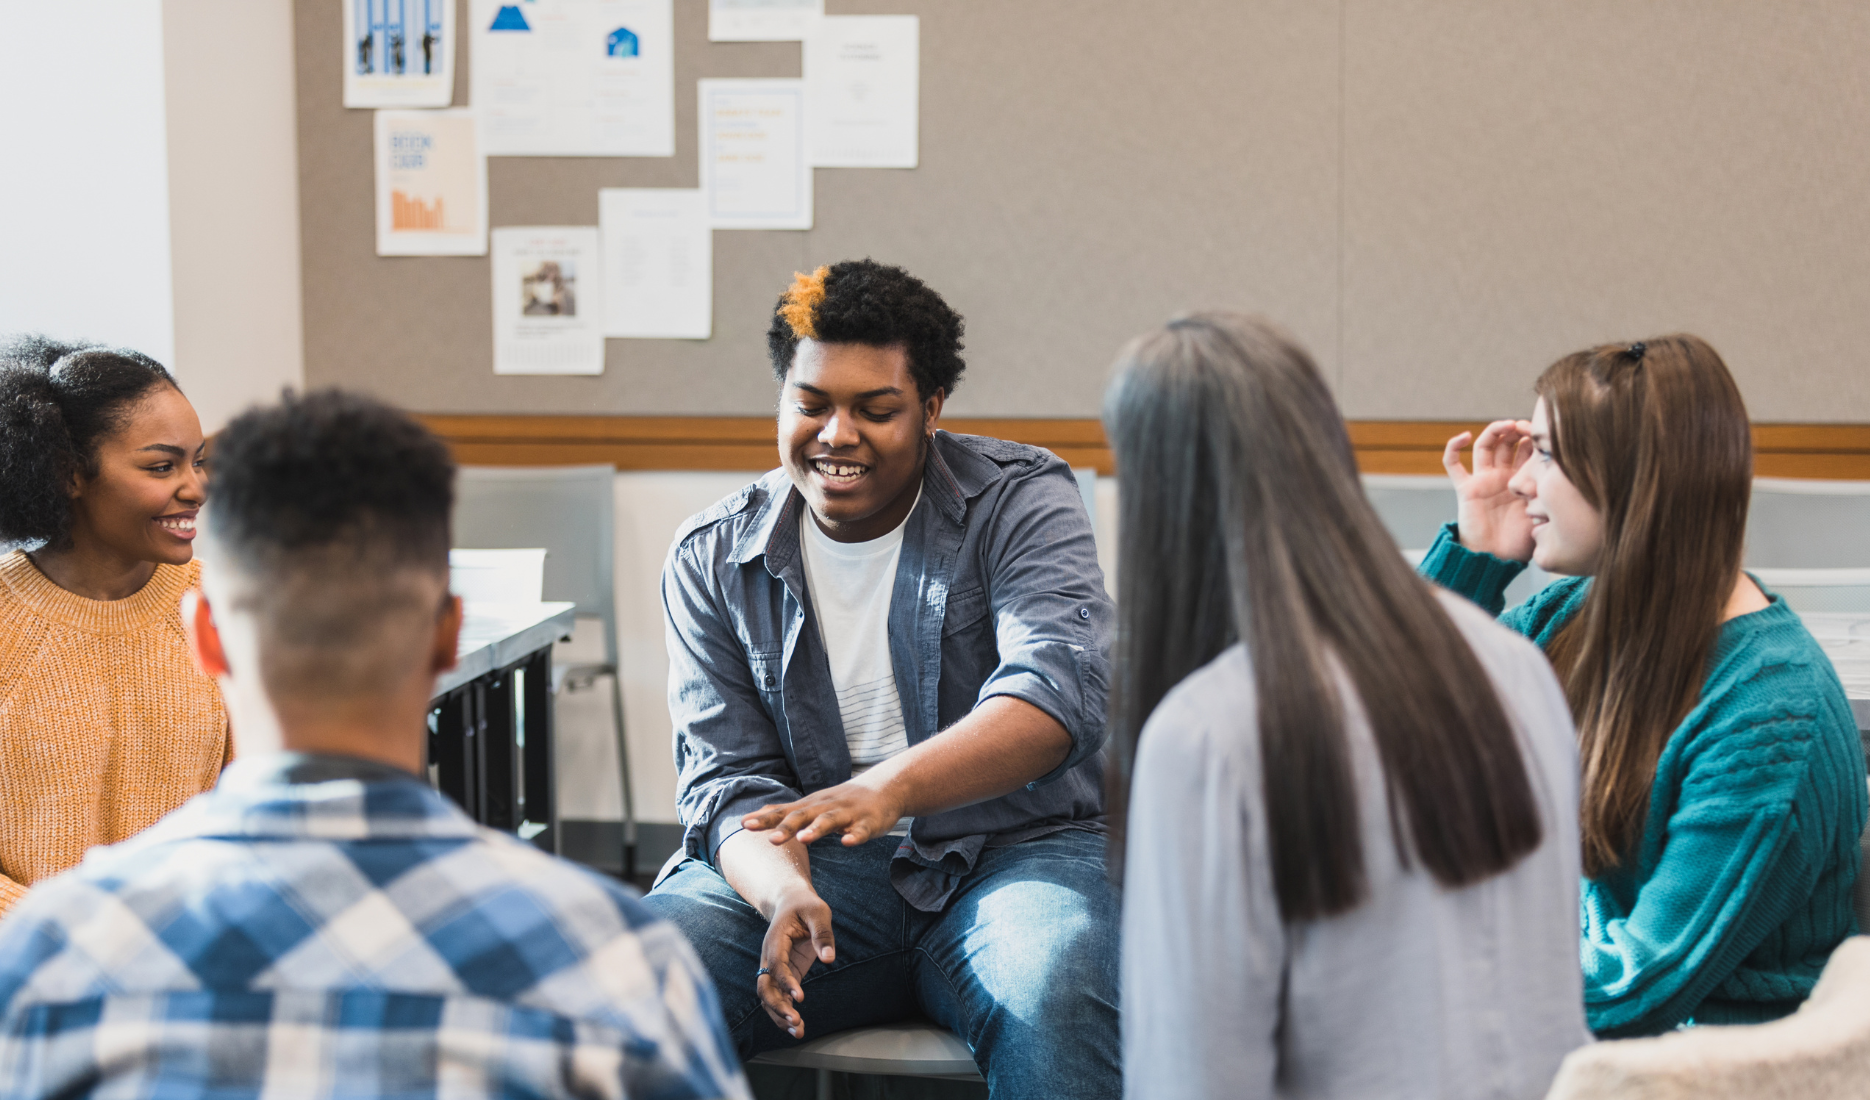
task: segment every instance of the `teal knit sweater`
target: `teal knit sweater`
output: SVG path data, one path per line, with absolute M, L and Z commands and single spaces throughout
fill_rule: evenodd
M 1668 738 L 1658 762 L 1643 834 L 1633 856 L 1605 877 L 1582 883 L 1582 959 L 1587 1021 L 1604 1038 L 1656 1034 L 1682 1023 L 1758 1023 L 1789 1014 L 1808 996 L 1834 947 L 1856 930 L 1851 901 L 1867 810 L 1864 752 L 1846 695 L 1827 657 L 1783 599 L 1769 592 L 1770 607 L 1725 622 L 1714 647 L 1700 701 Z M 1583 603 L 1589 580 L 1564 578 L 1502 615 L 1505 588 L 1525 565 L 1462 548 L 1450 523 L 1420 565 L 1423 575 L 1477 603 L 1544 648 Z

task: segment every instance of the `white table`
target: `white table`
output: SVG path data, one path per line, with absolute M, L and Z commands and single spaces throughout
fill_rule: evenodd
M 567 602 L 527 604 L 470 604 L 465 607 L 456 668 L 439 677 L 431 700 L 429 762 L 431 782 L 481 824 L 514 832 L 548 851 L 556 851 L 560 842 L 555 798 L 551 666 L 552 644 L 572 634 L 575 604 Z
M 1870 747 L 1870 615 L 1850 613 L 1815 613 L 1802 613 L 1800 617 L 1832 661 L 1849 697 L 1858 728 Z

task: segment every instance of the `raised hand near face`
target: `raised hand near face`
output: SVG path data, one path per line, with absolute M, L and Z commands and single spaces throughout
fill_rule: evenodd
M 1498 420 L 1487 425 L 1476 440 L 1468 431 L 1447 440 L 1442 461 L 1457 492 L 1459 538 L 1464 547 L 1522 563 L 1530 560 L 1533 552 L 1532 525 L 1526 513 L 1526 501 L 1509 487 L 1514 476 L 1532 454 L 1531 423 L 1523 420 Z M 1473 471 L 1468 471 L 1461 462 L 1460 451 L 1473 440 Z

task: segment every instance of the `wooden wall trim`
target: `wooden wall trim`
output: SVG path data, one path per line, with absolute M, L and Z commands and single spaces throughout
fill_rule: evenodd
M 778 463 L 772 418 L 762 417 L 511 416 L 435 414 L 420 418 L 451 444 L 459 462 L 481 465 L 561 465 L 609 463 L 626 470 L 768 470 Z M 1870 424 L 1781 424 L 1755 424 L 1756 472 L 1760 476 L 1870 480 Z M 1374 473 L 1440 474 L 1443 441 L 1462 430 L 1478 431 L 1482 424 L 1460 421 L 1350 421 L 1348 427 L 1361 469 Z M 1106 475 L 1115 470 L 1099 421 L 1087 419 L 948 418 L 942 426 L 958 432 L 996 436 L 1048 448 L 1074 466 L 1093 466 Z

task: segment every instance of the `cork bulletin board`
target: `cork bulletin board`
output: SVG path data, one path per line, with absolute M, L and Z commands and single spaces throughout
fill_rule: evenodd
M 378 258 L 373 250 L 370 112 L 341 107 L 337 0 L 297 0 L 296 38 L 307 383 L 360 386 L 420 411 L 454 415 L 758 416 L 774 403 L 763 338 L 768 311 L 793 271 L 862 255 L 904 265 L 939 289 L 967 317 L 970 370 L 949 409 L 959 417 L 1095 417 L 1108 364 L 1122 341 L 1182 309 L 1231 307 L 1281 320 L 1312 350 L 1353 420 L 1464 419 L 1525 412 L 1532 376 L 1557 355 L 1590 343 L 1688 328 L 1712 339 L 1733 366 L 1757 421 L 1870 422 L 1870 176 L 1870 7 L 1847 0 L 1665 2 L 1429 0 L 1014 0 L 828 1 L 830 13 L 912 13 L 921 16 L 921 166 L 913 170 L 817 169 L 814 230 L 714 232 L 714 335 L 709 341 L 609 340 L 601 377 L 494 376 L 487 258 Z M 488 169 L 492 225 L 595 224 L 600 187 L 693 187 L 698 182 L 694 82 L 702 77 L 799 75 L 798 43 L 708 43 L 705 0 L 675 0 L 676 155 L 669 158 L 493 158 Z M 455 104 L 467 104 L 471 48 L 459 53 Z

